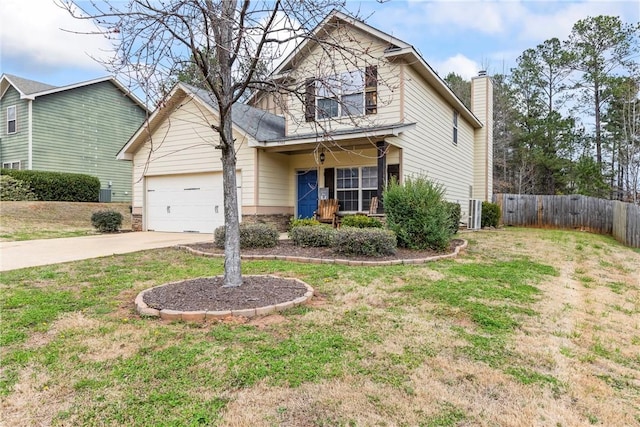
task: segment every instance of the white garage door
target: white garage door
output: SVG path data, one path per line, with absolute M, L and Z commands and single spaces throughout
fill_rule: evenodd
M 211 173 L 207 174 L 147 177 L 146 207 L 147 219 L 146 229 L 154 231 L 214 233 L 215 228 L 224 224 L 223 182 L 222 173 Z M 240 189 L 238 185 L 238 199 L 240 212 Z

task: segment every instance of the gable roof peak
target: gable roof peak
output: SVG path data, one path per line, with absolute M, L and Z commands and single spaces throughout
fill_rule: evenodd
M 10 74 L 4 73 L 1 79 L 3 88 L 6 84 L 6 83 L 10 84 L 23 95 L 29 95 L 40 92 L 48 90 L 55 89 L 56 86 L 25 78 Z

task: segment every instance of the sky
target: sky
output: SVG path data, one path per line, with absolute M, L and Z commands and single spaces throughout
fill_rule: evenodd
M 468 79 L 484 69 L 491 74 L 504 73 L 514 66 L 517 58 L 525 49 L 532 48 L 550 38 L 566 39 L 576 21 L 590 16 L 614 15 L 629 23 L 640 21 L 640 0 L 610 1 L 518 0 L 468 1 L 448 0 L 410 0 L 366 1 L 347 0 L 347 10 L 365 17 L 367 23 L 414 46 L 428 63 L 443 77 L 453 71 Z M 90 22 L 73 19 L 52 0 L 1 0 L 0 5 L 0 73 L 7 73 L 57 86 L 62 86 L 106 76 L 108 72 L 92 58 L 106 56 L 111 48 L 108 41 L 102 37 L 76 34 L 62 29 L 82 32 L 92 30 Z

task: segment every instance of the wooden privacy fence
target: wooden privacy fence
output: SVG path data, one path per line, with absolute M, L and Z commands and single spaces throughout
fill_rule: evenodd
M 542 228 L 576 229 L 614 236 L 619 242 L 632 247 L 640 247 L 640 206 L 622 202 L 577 195 L 555 196 L 543 195 L 493 194 L 493 201 L 501 207 L 501 221 L 504 225 L 537 227 Z

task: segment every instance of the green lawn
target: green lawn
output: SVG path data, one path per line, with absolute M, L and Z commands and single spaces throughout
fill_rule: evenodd
M 166 249 L 3 273 L 1 287 L 2 371 L 0 389 L 6 425 L 52 424 L 57 425 L 414 425 L 432 426 L 537 424 L 542 425 L 627 425 L 640 424 L 640 291 L 637 279 L 640 255 L 606 237 L 568 232 L 513 229 L 499 232 L 466 234 L 471 246 L 459 259 L 417 266 L 357 267 L 269 262 L 244 262 L 244 274 L 275 274 L 303 279 L 317 290 L 312 304 L 253 321 L 232 320 L 218 323 L 192 324 L 139 318 L 133 311 L 133 300 L 139 291 L 162 283 L 222 273 L 222 261 L 189 255 L 182 251 Z

